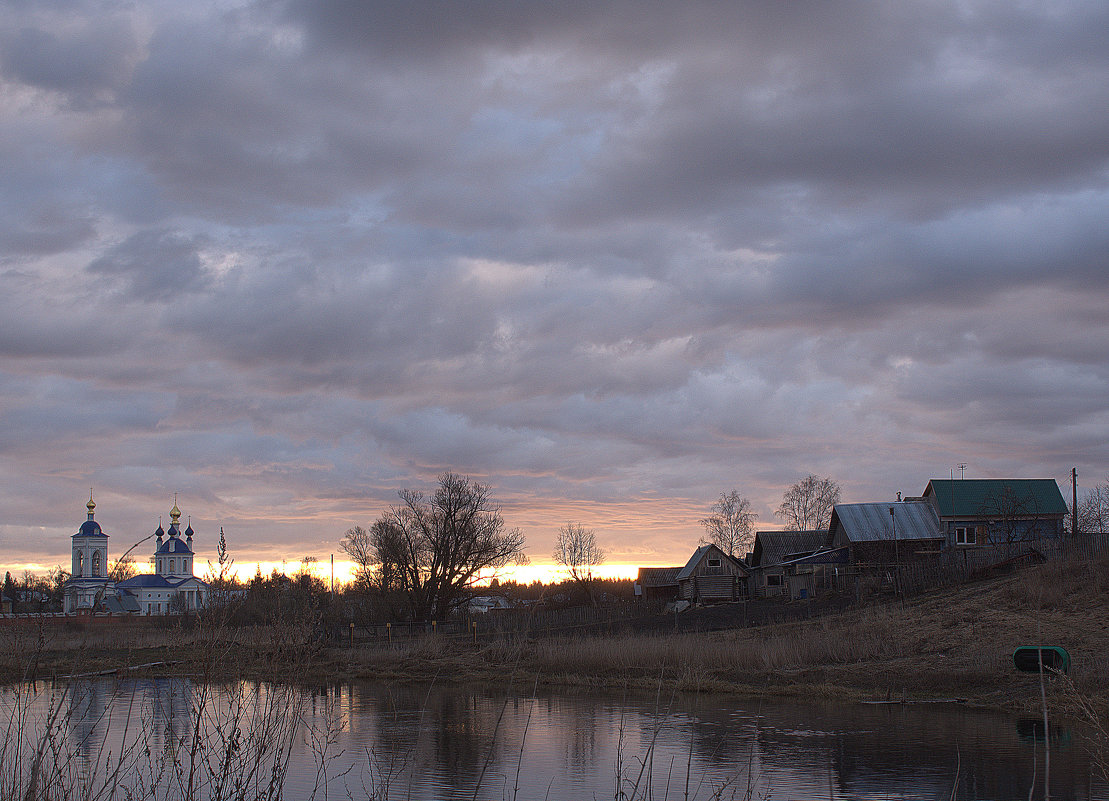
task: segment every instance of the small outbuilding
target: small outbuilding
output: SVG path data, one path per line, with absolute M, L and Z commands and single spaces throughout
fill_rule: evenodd
M 756 532 L 753 548 L 748 560 L 751 571 L 751 593 L 757 596 L 785 595 L 790 593 L 786 579 L 785 563 L 811 554 L 827 544 L 828 531 L 788 531 L 774 530 Z
M 683 570 L 682 566 L 671 566 L 667 567 L 640 567 L 634 587 L 635 596 L 645 601 L 653 601 L 668 602 L 678 597 L 678 574 Z
M 715 544 L 706 544 L 698 548 L 677 575 L 678 597 L 693 603 L 712 603 L 739 600 L 748 596 L 748 582 L 751 570 L 740 560 L 727 554 Z

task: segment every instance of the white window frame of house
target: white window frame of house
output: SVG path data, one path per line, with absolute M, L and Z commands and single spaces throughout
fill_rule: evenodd
M 967 546 L 976 544 L 976 530 L 974 526 L 966 525 L 968 526 L 956 526 L 954 529 L 954 542 L 956 546 Z
M 711 568 L 717 568 L 721 567 L 721 558 L 709 558 L 707 561 L 707 566 Z
M 784 576 L 781 574 L 766 574 L 766 587 L 779 587 L 783 586 L 784 580 Z

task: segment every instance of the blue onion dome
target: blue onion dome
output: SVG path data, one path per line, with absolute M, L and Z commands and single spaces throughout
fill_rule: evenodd
M 184 533 L 184 536 L 189 539 L 193 538 L 194 532 L 190 523 L 187 527 Z
M 179 537 L 169 537 L 156 548 L 157 554 L 171 555 L 180 554 L 192 554 L 192 550 L 185 540 Z
M 165 536 L 165 532 L 160 523 L 155 532 L 155 536 L 160 540 Z
M 86 506 L 88 513 L 88 518 L 79 528 L 78 532 L 73 536 L 108 536 L 103 533 L 100 525 L 94 520 L 95 504 L 90 491 L 90 498 Z
M 105 536 L 102 531 L 101 526 L 94 520 L 87 520 L 79 527 L 78 536 Z

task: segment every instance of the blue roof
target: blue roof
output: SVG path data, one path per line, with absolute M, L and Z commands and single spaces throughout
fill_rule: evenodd
M 195 580 L 202 586 L 207 586 L 205 582 L 192 576 L 168 577 L 156 574 L 144 574 L 134 576 L 116 584 L 117 589 L 129 590 L 134 589 L 175 589 L 186 582 Z
M 156 551 L 157 554 L 181 554 L 192 555 L 193 552 L 186 542 L 178 537 L 171 536 L 171 537 L 159 545 Z
M 93 536 L 97 536 L 108 537 L 103 532 L 100 525 L 94 520 L 90 519 L 82 523 L 74 537 Z

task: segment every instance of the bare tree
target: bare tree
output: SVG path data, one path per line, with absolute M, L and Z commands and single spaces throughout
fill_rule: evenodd
M 722 493 L 720 497 L 710 508 L 710 515 L 699 521 L 706 531 L 706 536 L 701 539 L 702 544 L 714 544 L 730 556 L 742 557 L 753 543 L 753 525 L 757 518 L 748 499 L 739 495 L 738 491 L 734 490 L 729 493 Z
M 1037 511 L 1034 497 L 1030 494 L 1024 494 L 1007 485 L 983 499 L 978 508 L 978 515 L 986 520 L 986 526 L 1002 544 L 1008 544 L 1025 539 L 1037 533 L 1036 525 Z
M 402 504 L 389 509 L 373 525 L 368 534 L 370 575 L 382 590 L 404 592 L 414 620 L 424 620 L 449 613 L 465 599 L 465 591 L 479 579 L 484 571 L 527 561 L 523 551 L 525 540 L 519 529 L 508 529 L 498 508 L 491 498 L 490 487 L 452 473 L 439 476 L 438 488 L 430 496 L 408 488 L 400 492 Z M 343 541 L 355 547 L 349 531 Z M 358 558 L 344 545 L 357 563 Z
M 339 543 L 340 548 L 348 555 L 354 566 L 354 576 L 356 584 L 365 588 L 372 585 L 372 578 L 376 561 L 376 555 L 373 540 L 369 531 L 361 526 L 355 526 L 347 531 Z
M 586 591 L 592 605 L 597 603 L 594 591 L 592 569 L 604 562 L 606 555 L 604 549 L 597 544 L 594 530 L 586 528 L 579 523 L 568 522 L 559 529 L 553 556 L 555 563 L 565 568 L 571 579 L 583 587 Z
M 1099 533 L 1109 531 L 1109 478 L 1102 482 L 1095 485 L 1084 493 L 1078 503 L 1078 514 L 1077 527 L 1078 531 L 1086 533 Z
M 121 582 L 132 577 L 138 572 L 133 557 L 126 555 L 110 564 L 107 576 L 112 582 Z
M 813 531 L 828 528 L 833 507 L 840 499 L 840 489 L 838 484 L 829 478 L 820 478 L 811 474 L 786 490 L 781 503 L 776 511 L 776 515 L 785 521 L 789 531 Z

